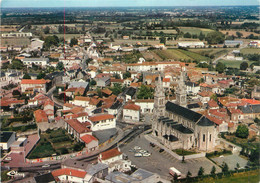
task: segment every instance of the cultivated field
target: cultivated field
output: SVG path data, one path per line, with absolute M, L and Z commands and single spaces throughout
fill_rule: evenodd
M 240 68 L 240 64 L 245 61 L 229 60 L 220 60 L 220 62 L 224 63 L 226 67 L 237 68 L 239 69 Z M 253 61 L 246 61 L 247 62 L 249 66 L 253 63 L 255 62 Z
M 165 60 L 169 59 L 180 60 L 180 61 L 184 60 L 188 60 L 195 61 L 193 60 L 204 61 L 209 61 L 209 58 L 201 55 L 197 53 L 192 52 L 179 49 L 169 49 L 165 50 L 155 50 L 154 53 L 155 53 L 160 57 Z
M 234 49 L 230 48 L 205 48 L 203 49 L 189 49 L 189 51 L 200 54 L 200 55 L 215 56 L 215 58 L 225 54 Z
M 243 54 L 260 54 L 260 49 L 258 48 L 244 48 L 239 51 Z
M 180 30 L 185 33 L 188 32 L 191 34 L 195 34 L 199 35 L 200 33 L 201 32 L 206 35 L 209 33 L 215 31 L 211 29 L 200 28 L 192 27 L 179 27 Z
M 1 46 L 9 46 L 7 45 L 12 46 L 27 46 L 31 43 L 30 42 L 29 38 L 1 38 Z
M 242 30 L 227 30 L 229 31 L 225 30 L 224 30 L 219 31 L 226 35 L 227 31 L 228 33 L 228 35 L 231 36 L 233 35 L 236 36 L 236 32 L 239 32 L 243 34 L 242 38 L 243 37 L 246 37 L 250 35 L 251 34 L 253 34 L 255 36 L 260 36 L 260 34 L 255 33 L 253 32 L 249 32 Z

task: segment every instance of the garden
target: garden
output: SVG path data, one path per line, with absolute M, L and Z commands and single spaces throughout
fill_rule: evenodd
M 58 128 L 60 129 L 54 130 L 48 130 L 40 135 L 40 140 L 36 146 L 28 156 L 29 159 L 41 158 L 45 157 L 49 157 L 55 154 L 56 155 L 66 154 L 82 150 L 84 147 L 84 143 L 79 142 L 75 141 L 71 135 L 67 133 L 64 129 Z

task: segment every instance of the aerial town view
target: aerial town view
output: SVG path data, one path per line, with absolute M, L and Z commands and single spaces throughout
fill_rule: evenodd
M 220 183 L 260 183 L 260 165 L 259 161 L 260 147 L 260 11 L 259 0 L 160 0 L 54 0 L 1 0 L 0 47 L 0 89 L 0 119 L 1 177 L 0 182 L 17 183 L 171 183 L 179 182 Z

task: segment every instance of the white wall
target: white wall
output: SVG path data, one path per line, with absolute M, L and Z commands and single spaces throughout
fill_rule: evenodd
M 108 129 L 115 128 L 116 126 L 116 122 L 115 118 L 113 119 L 109 119 L 104 121 L 100 121 L 98 122 L 92 123 L 92 127 L 91 129 L 92 131 L 96 131 Z
M 125 121 L 139 121 L 140 119 L 140 111 L 133 110 L 127 109 L 123 109 L 123 117 Z

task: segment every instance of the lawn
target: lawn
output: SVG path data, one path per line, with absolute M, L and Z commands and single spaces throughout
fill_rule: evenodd
M 247 54 L 260 54 L 260 49 L 256 48 L 243 48 L 242 50 L 241 48 L 241 53 L 246 55 Z
M 192 27 L 179 27 L 180 30 L 185 33 L 188 32 L 191 34 L 195 34 L 199 35 L 200 33 L 201 32 L 206 35 L 209 33 L 215 31 L 211 29 L 200 28 Z
M 189 155 L 196 154 L 196 152 L 192 151 L 185 150 L 181 149 L 176 149 L 172 151 L 179 155 Z
M 229 60 L 220 60 L 220 62 L 224 63 L 226 67 L 237 68 L 239 69 L 240 68 L 240 64 L 245 61 Z M 254 61 L 247 61 L 245 62 L 248 62 L 249 67 L 253 62 L 254 64 Z
M 258 183 L 260 180 L 259 174 L 259 170 L 255 170 L 251 171 L 238 173 L 236 173 L 229 177 L 225 177 L 220 179 L 206 178 L 200 181 L 197 182 L 202 183 L 248 183 Z
M 58 129 L 56 130 L 47 130 L 46 133 L 42 133 L 41 135 L 41 139 L 33 150 L 29 155 L 28 158 L 31 159 L 38 158 L 49 157 L 53 155 L 51 154 L 63 154 L 63 153 L 62 149 L 66 148 L 68 151 L 64 153 L 69 153 L 73 152 L 74 148 L 74 145 L 78 143 L 72 138 L 70 134 L 69 134 L 63 129 Z

